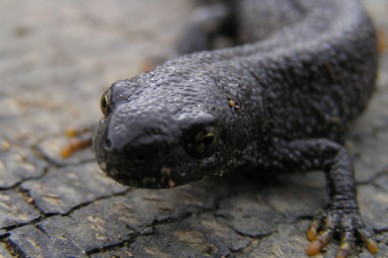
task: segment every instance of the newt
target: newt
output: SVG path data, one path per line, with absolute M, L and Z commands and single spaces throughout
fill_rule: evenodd
M 357 242 L 363 242 L 371 253 L 377 253 L 377 245 L 372 234 L 367 231 L 361 217 L 357 203 L 353 164 L 350 155 L 343 144 L 345 134 L 364 109 L 374 90 L 378 63 L 376 33 L 373 24 L 358 0 L 247 0 L 231 1 L 208 1 L 194 16 L 187 32 L 178 46 L 176 56 L 153 69 L 133 78 L 114 82 L 101 98 L 101 108 L 103 115 L 95 131 L 93 142 L 98 164 L 110 177 L 125 185 L 148 188 L 165 188 L 174 187 L 196 181 L 208 176 L 222 175 L 238 168 L 253 168 L 258 173 L 289 173 L 322 170 L 326 176 L 329 200 L 313 219 L 306 235 L 312 242 L 307 251 L 308 256 L 319 253 L 335 236 L 339 236 L 341 243 L 336 257 L 347 257 L 355 253 Z M 221 35 L 231 38 L 234 45 L 214 50 L 215 39 Z

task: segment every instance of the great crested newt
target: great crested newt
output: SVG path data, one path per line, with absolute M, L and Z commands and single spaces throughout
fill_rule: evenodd
M 210 176 L 224 174 L 239 167 L 252 168 L 258 173 L 298 172 L 322 170 L 326 175 L 329 200 L 313 219 L 307 233 L 308 239 L 312 241 L 307 250 L 308 255 L 315 255 L 337 235 L 341 242 L 336 257 L 347 257 L 356 251 L 356 243 L 363 242 L 371 253 L 377 253 L 377 245 L 371 233 L 367 231 L 361 218 L 357 201 L 353 166 L 350 155 L 343 145 L 344 136 L 353 121 L 364 109 L 374 90 L 378 63 L 378 55 L 375 29 L 359 0 L 246 0 L 208 1 L 194 15 L 188 30 L 183 36 L 175 57 L 151 70 L 128 80 L 117 80 L 101 97 L 101 107 L 103 116 L 96 129 L 93 142 L 98 164 L 110 177 L 125 185 L 148 188 L 167 188 L 189 183 Z M 222 36 L 230 38 L 234 46 L 218 49 L 214 47 L 216 38 Z

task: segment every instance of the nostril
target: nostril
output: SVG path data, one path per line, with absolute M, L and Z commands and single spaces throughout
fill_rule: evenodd
M 110 151 L 112 146 L 112 144 L 110 140 L 108 139 L 106 139 L 104 143 L 104 146 L 105 150 Z
M 137 163 L 141 163 L 145 162 L 146 158 L 144 155 L 145 154 L 136 154 L 134 158 L 134 161 Z

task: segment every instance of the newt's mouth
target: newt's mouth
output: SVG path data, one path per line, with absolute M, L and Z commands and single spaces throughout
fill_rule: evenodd
M 130 176 L 135 171 L 126 171 L 129 173 L 122 173 L 115 168 L 109 169 L 106 172 L 107 175 L 122 184 L 134 187 L 145 188 L 154 188 L 158 189 L 163 188 L 172 188 L 178 185 L 184 184 L 178 179 L 174 179 L 169 172 L 170 170 L 164 167 L 161 167 L 159 175 L 155 176 L 148 176 L 142 177 Z
M 116 181 L 124 185 L 143 188 L 170 188 L 197 180 L 190 177 L 189 174 L 176 166 L 177 160 L 184 161 L 184 154 L 174 145 L 171 149 L 165 146 L 162 142 L 156 141 L 151 144 L 145 144 L 137 146 L 129 145 L 125 146 L 121 149 L 114 149 L 107 147 L 107 126 L 104 118 L 99 124 L 96 129 L 93 141 L 94 148 L 98 165 L 107 175 Z
M 133 166 L 132 164 L 122 164 L 118 163 L 116 164 L 108 162 L 104 160 L 98 160 L 98 164 L 103 171 L 110 177 L 116 181 L 124 185 L 135 187 L 144 188 L 154 188 L 158 189 L 163 188 L 171 188 L 188 183 L 182 175 L 178 173 L 174 173 L 173 169 L 169 167 L 165 166 L 153 166 L 145 168 Z M 125 165 L 125 169 L 121 168 Z

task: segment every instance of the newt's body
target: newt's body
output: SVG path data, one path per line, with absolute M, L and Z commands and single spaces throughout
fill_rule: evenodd
M 377 66 L 377 56 L 375 30 L 360 3 L 355 0 L 270 0 L 228 1 L 229 6 L 213 1 L 214 16 L 198 15 L 186 37 L 191 43 L 179 47 L 181 53 L 206 49 L 211 43 L 211 39 L 218 31 L 237 36 L 240 43 L 249 43 L 230 48 L 189 54 L 167 62 L 148 73 L 144 73 L 132 79 L 115 82 L 102 98 L 102 107 L 104 115 L 95 133 L 94 144 L 98 163 L 111 177 L 124 184 L 142 187 L 159 188 L 175 186 L 201 179 L 205 176 L 221 174 L 239 166 L 255 167 L 258 174 L 271 171 L 306 171 L 323 169 L 327 177 L 330 200 L 314 220 L 308 234 L 310 239 L 314 240 L 308 251 L 309 255 L 318 252 L 336 232 L 341 236 L 342 242 L 338 255 L 347 256 L 354 248 L 355 238 L 361 238 L 372 253 L 377 250 L 359 215 L 351 160 L 341 141 L 350 124 L 363 110 L 374 89 Z

